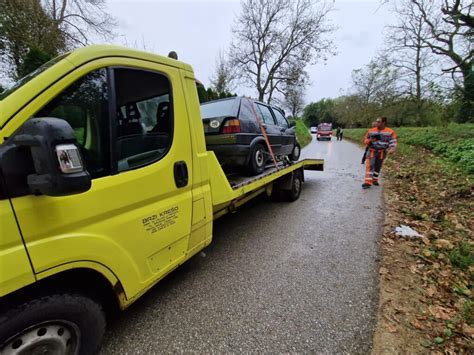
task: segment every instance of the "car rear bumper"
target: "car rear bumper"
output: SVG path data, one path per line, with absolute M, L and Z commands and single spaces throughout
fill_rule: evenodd
M 317 139 L 326 139 L 330 140 L 332 138 L 332 134 L 319 134 L 318 132 L 317 137 Z
M 211 145 L 207 145 L 207 149 L 214 151 L 219 162 L 223 165 L 238 166 L 246 165 L 250 150 L 250 145 L 228 144 L 213 144 Z

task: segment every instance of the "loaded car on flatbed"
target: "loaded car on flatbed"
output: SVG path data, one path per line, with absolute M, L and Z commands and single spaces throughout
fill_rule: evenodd
M 213 152 L 207 151 L 194 74 L 190 66 L 179 61 L 148 53 L 110 46 L 92 46 L 73 51 L 46 64 L 0 95 L 0 353 L 27 353 L 90 354 L 98 352 L 105 325 L 105 313 L 114 307 L 125 309 L 166 275 L 208 245 L 212 239 L 213 220 L 237 208 L 260 193 L 279 194 L 289 200 L 297 199 L 301 191 L 304 169 L 323 170 L 323 160 L 304 160 L 288 165 L 276 164 L 254 177 L 226 176 Z
M 300 155 L 300 146 L 297 140 L 294 127 L 291 127 L 286 119 L 282 110 L 246 97 L 232 97 L 224 99 L 211 101 L 201 104 L 201 108 L 207 149 L 214 152 L 224 169 L 233 168 L 239 168 L 250 175 L 256 175 L 264 172 L 266 163 L 271 159 L 269 150 L 262 134 L 264 128 L 272 151 L 279 161 L 287 157 L 296 162 Z

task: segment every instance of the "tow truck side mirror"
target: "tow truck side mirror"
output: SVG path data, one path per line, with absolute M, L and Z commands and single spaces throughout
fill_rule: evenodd
M 82 159 L 72 127 L 65 120 L 57 118 L 32 118 L 26 122 L 13 138 L 13 143 L 18 147 L 29 149 L 34 167 L 34 173 L 27 176 L 27 182 L 29 189 L 32 193 L 53 196 L 61 196 L 85 192 L 91 188 L 91 179 L 90 175 L 84 167 Z

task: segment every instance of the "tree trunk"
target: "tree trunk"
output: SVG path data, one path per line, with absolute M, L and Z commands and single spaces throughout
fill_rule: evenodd
M 418 41 L 418 45 L 416 49 L 416 59 L 415 63 L 416 67 L 415 72 L 416 70 L 416 124 L 418 127 L 421 123 L 422 98 L 421 87 L 421 45 Z
M 467 63 L 461 66 L 461 70 L 463 75 L 463 80 L 464 86 L 461 107 L 457 115 L 456 120 L 461 123 L 470 122 L 474 122 L 474 74 L 472 69 L 473 63 L 473 59 Z

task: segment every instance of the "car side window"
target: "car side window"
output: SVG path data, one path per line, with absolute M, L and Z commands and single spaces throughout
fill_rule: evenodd
M 256 105 L 261 116 L 262 117 L 265 124 L 270 124 L 274 125 L 275 123 L 271 112 L 269 108 L 269 107 L 257 103 Z
M 277 122 L 278 126 L 286 129 L 290 126 L 289 125 L 286 119 L 282 113 L 277 109 L 273 109 Z
M 138 69 L 116 68 L 114 74 L 116 93 L 116 102 L 117 170 L 121 172 L 141 167 L 155 162 L 164 157 L 171 146 L 173 131 L 173 114 L 170 82 L 166 76 L 160 73 Z
M 99 69 L 88 74 L 78 80 L 67 88 L 33 116 L 38 117 L 54 117 L 66 120 L 70 124 L 74 131 L 84 162 L 86 168 L 93 178 L 103 177 L 110 174 L 110 152 L 108 120 L 109 115 L 108 106 L 108 101 L 109 95 L 107 85 L 107 74 L 105 69 Z

